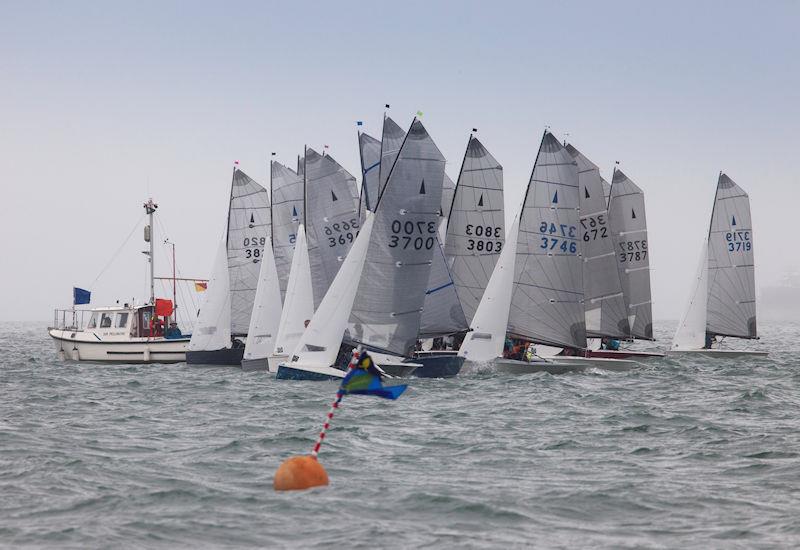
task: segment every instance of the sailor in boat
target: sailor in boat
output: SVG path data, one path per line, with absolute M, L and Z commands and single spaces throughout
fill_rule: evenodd
M 173 321 L 169 323 L 169 328 L 166 330 L 164 335 L 166 339 L 178 339 L 183 337 L 182 333 L 176 322 Z

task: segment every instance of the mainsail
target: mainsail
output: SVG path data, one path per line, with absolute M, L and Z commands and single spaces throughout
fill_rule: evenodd
M 188 351 L 209 351 L 230 348 L 232 344 L 231 339 L 231 309 L 230 304 L 231 296 L 229 282 L 228 257 L 225 240 L 221 240 L 215 259 L 210 280 L 208 286 L 188 347 Z
M 445 173 L 444 175 L 442 196 L 440 210 L 441 217 L 447 218 L 451 209 L 454 197 L 455 189 L 455 185 L 451 178 Z
M 377 203 L 379 195 L 379 185 L 381 158 L 381 142 L 365 133 L 358 134 L 362 176 L 362 182 L 359 211 L 361 220 L 365 220 L 365 214 L 366 210 L 373 211 Z
M 615 243 L 618 269 L 626 303 L 631 334 L 634 338 L 653 340 L 648 236 L 643 192 L 620 169 L 615 169 L 613 176 L 608 209 L 612 236 Z
M 505 236 L 504 223 L 503 168 L 477 138 L 470 136 L 451 207 L 445 214 L 449 216 L 447 222 L 447 236 L 445 242 L 445 254 L 460 302 L 467 321 L 471 322 L 504 244 Z
M 340 267 L 358 233 L 360 225 L 358 215 L 358 196 L 355 178 L 328 155 L 322 156 L 310 148 L 306 150 L 305 160 L 306 226 L 310 264 L 313 286 L 314 307 L 318 307 Z
M 350 321 L 350 340 L 398 354 L 408 354 L 415 344 L 420 326 L 420 319 L 436 243 L 445 159 L 420 121 L 414 119 L 378 203 L 372 236 Z
M 708 281 L 707 332 L 716 335 L 757 339 L 754 269 L 754 250 L 749 197 L 739 186 L 724 173 L 720 172 L 708 239 Z
M 277 162 L 272 161 L 271 166 L 271 191 L 272 203 L 271 207 L 272 223 L 272 244 L 279 281 L 282 301 L 285 295 L 297 234 L 297 229 L 303 218 L 304 199 L 303 194 L 303 178 L 291 169 Z
M 266 190 L 240 170 L 235 168 L 231 190 L 228 221 L 227 246 L 230 287 L 231 331 L 232 335 L 245 335 L 248 329 L 257 286 L 263 249 L 267 239 L 271 237 L 271 222 L 269 196 Z
M 598 337 L 630 338 L 630 329 L 626 305 L 622 289 L 615 249 L 604 192 L 606 183 L 600 174 L 599 168 L 569 143 L 565 148 L 577 162 L 579 186 L 580 222 L 579 232 L 582 247 L 584 296 L 587 336 Z
M 512 301 L 509 319 L 509 333 L 542 344 L 565 347 L 586 348 L 585 317 L 583 299 L 582 263 L 580 255 L 578 172 L 575 160 L 549 131 L 545 131 L 531 177 L 521 213 Z
M 379 201 L 382 193 L 387 183 L 391 171 L 399 152 L 405 138 L 405 132 L 389 117 L 385 115 L 383 125 L 381 145 L 381 151 L 379 173 L 379 184 L 378 197 L 375 201 Z

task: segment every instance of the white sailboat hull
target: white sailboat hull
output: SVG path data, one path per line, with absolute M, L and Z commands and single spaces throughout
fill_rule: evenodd
M 670 350 L 666 353 L 670 356 L 690 355 L 701 356 L 716 358 L 758 357 L 764 357 L 768 355 L 768 352 L 751 350 L 734 350 L 712 349 L 699 349 L 695 350 Z
M 640 363 L 632 360 L 600 357 L 581 357 L 557 356 L 553 360 L 563 363 L 582 365 L 592 368 L 620 372 L 630 370 L 644 365 Z
M 276 378 L 287 380 L 320 380 L 341 379 L 346 374 L 345 370 L 331 366 L 323 366 L 298 362 L 291 363 L 281 362 L 277 370 Z M 369 352 L 376 366 L 386 374 L 392 377 L 402 378 L 409 377 L 421 364 L 408 361 L 404 358 L 376 352 Z
M 98 340 L 97 336 L 91 332 L 72 331 L 55 329 L 49 329 L 49 334 L 54 341 L 56 350 L 64 360 L 88 362 L 115 363 L 173 363 L 184 362 L 189 339 L 141 338 L 132 338 L 124 340 Z

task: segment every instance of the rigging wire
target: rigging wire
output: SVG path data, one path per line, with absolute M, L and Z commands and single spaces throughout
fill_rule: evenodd
M 118 248 L 109 261 L 101 270 L 91 284 L 90 288 L 94 286 L 106 270 L 111 266 L 130 239 L 139 226 L 143 219 L 145 218 L 146 214 L 143 214 L 137 221 L 133 228 L 124 241 L 120 247 Z

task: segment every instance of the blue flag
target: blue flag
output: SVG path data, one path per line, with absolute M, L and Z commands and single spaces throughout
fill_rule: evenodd
M 406 389 L 408 385 L 384 386 L 382 385 L 380 372 L 375 367 L 371 358 L 366 352 L 362 352 L 359 358 L 357 365 L 353 367 L 343 379 L 339 390 L 344 394 L 367 395 L 371 395 L 394 400 L 398 398 Z
M 360 120 L 356 122 L 357 126 L 363 126 L 363 121 L 360 121 Z
M 90 304 L 91 293 L 90 291 L 76 287 L 73 287 L 73 305 Z

